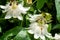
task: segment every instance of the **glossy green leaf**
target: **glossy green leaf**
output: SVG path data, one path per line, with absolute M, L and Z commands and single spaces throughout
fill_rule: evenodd
M 30 36 L 28 35 L 26 30 L 21 30 L 14 39 L 15 40 L 32 40 L 28 37 Z
M 37 0 L 37 7 L 36 5 L 37 9 L 41 9 L 44 5 L 44 3 L 47 1 L 45 0 Z
M 54 29 L 60 29 L 60 24 L 56 24 L 53 28 Z
M 3 35 L 0 39 L 1 40 L 9 40 L 7 39 L 11 40 L 8 38 L 11 37 L 17 34 L 20 30 L 21 28 L 22 30 L 22 28 L 18 26 L 10 30 L 3 34 Z
M 55 0 L 55 2 L 57 13 L 57 19 L 60 23 L 60 0 Z
M 51 30 L 51 26 L 52 28 L 51 22 L 48 27 L 48 32 L 52 31 Z

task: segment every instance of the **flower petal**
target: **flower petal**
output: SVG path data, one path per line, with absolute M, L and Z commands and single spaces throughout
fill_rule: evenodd
M 4 9 L 6 8 L 6 6 L 0 5 L 1 8 Z
M 47 35 L 45 36 L 51 39 L 55 39 L 52 37 L 52 35 L 45 34 Z
M 21 13 L 26 14 L 26 10 L 27 12 L 30 8 L 31 7 L 26 7 L 26 8 L 22 6 L 24 5 L 19 4 L 18 6 L 20 10 Z
M 10 15 L 6 15 L 5 18 L 6 19 L 10 19 L 12 17 Z
M 43 40 L 45 40 L 45 36 L 44 35 L 40 35 L 40 38 Z
M 38 34 L 34 34 L 34 38 L 37 39 L 39 38 L 39 35 Z
M 22 7 L 21 9 L 21 13 L 26 14 L 26 10 L 27 12 L 30 8 L 31 7 L 26 8 Z
M 59 34 L 55 34 L 55 37 L 54 38 L 58 40 L 59 38 L 60 40 L 60 35 Z
M 23 17 L 21 16 L 16 17 L 20 20 L 23 20 Z
M 33 31 L 32 30 L 28 30 L 28 33 L 33 34 Z
M 5 19 L 9 19 L 13 16 L 12 15 L 10 10 L 9 13 L 8 11 L 5 17 Z

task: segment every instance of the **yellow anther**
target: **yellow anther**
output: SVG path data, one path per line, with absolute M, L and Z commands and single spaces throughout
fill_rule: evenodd
M 17 3 L 18 2 L 14 1 L 10 4 L 12 4 L 11 7 L 12 9 L 16 9 L 17 7 Z
M 28 5 L 29 4 L 32 4 L 32 0 L 27 0 Z

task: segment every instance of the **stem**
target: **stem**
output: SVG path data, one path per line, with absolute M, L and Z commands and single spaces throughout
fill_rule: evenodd
M 22 27 L 23 21 L 21 21 L 21 26 L 19 27 Z
M 32 3 L 31 7 L 36 1 L 38 0 L 36 0 Z
M 22 19 L 21 23 L 21 27 L 22 27 L 23 21 Z M 21 16 L 24 17 L 24 16 L 25 15 Z M 24 19 L 24 18 L 23 17 L 23 19 Z

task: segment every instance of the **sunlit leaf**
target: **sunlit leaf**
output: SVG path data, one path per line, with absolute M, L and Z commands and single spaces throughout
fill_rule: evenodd
M 14 39 L 15 40 L 31 40 L 28 35 L 26 30 L 21 30 Z
M 60 29 L 60 24 L 56 24 L 53 28 L 54 29 Z
M 17 27 L 14 28 L 10 30 L 3 34 L 3 35 L 0 39 L 1 40 L 8 40 L 8 38 L 17 34 L 20 30 L 21 29 L 23 28 L 17 26 Z
M 44 5 L 44 3 L 47 1 L 45 0 L 37 0 L 37 7 L 36 5 L 37 9 L 41 9 Z

